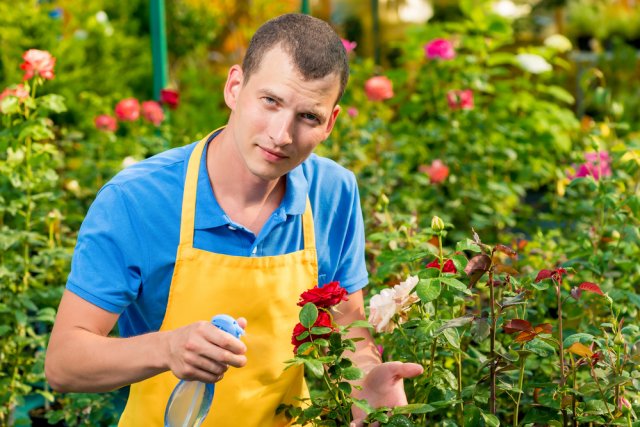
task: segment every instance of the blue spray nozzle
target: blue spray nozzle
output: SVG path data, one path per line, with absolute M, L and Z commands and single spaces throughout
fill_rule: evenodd
M 220 314 L 213 317 L 211 321 L 213 325 L 239 339 L 244 333 L 244 331 L 233 317 L 225 314 Z

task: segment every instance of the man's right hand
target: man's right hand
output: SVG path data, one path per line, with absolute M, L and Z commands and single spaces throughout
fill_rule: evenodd
M 200 321 L 169 332 L 168 347 L 168 367 L 178 378 L 188 380 L 196 380 L 211 383 L 219 381 L 230 366 L 238 368 L 245 366 L 247 362 L 246 353 L 246 346 L 241 340 L 205 321 Z M 246 319 L 240 318 L 238 322 L 242 328 L 246 328 Z

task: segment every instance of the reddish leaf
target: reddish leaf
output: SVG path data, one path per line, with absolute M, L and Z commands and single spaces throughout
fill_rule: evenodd
M 604 295 L 604 294 L 600 288 L 599 285 L 589 282 L 582 282 L 578 287 L 580 290 L 595 293 L 600 295 Z
M 534 282 L 537 283 L 552 276 L 553 272 L 549 270 L 543 269 L 538 274 Z
M 582 357 L 590 357 L 593 355 L 593 351 L 588 347 L 584 345 L 579 342 L 575 342 L 569 347 L 565 350 Z
M 511 248 L 501 244 L 499 244 L 495 246 L 495 249 L 507 255 L 512 258 L 515 258 L 517 255 L 517 253 L 512 249 Z
M 470 277 L 470 288 L 488 271 L 491 264 L 491 259 L 488 255 L 484 254 L 480 254 L 470 259 L 466 266 L 464 270 L 466 274 Z
M 505 333 L 510 334 L 515 332 L 528 331 L 534 331 L 531 323 L 525 320 L 521 319 L 512 319 L 503 325 L 504 331 Z
M 516 336 L 515 341 L 519 343 L 523 343 L 528 342 L 534 339 L 537 335 L 534 331 L 525 331 L 521 332 Z
M 535 326 L 534 331 L 538 334 L 544 333 L 547 334 L 551 334 L 552 332 L 552 325 L 548 323 L 544 323 Z

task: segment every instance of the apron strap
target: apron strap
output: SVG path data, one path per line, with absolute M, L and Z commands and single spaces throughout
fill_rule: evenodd
M 308 195 L 307 197 L 305 210 L 302 217 L 303 234 L 304 244 L 304 248 L 306 251 L 311 250 L 316 251 L 316 246 L 315 237 L 314 224 L 311 206 L 310 201 Z

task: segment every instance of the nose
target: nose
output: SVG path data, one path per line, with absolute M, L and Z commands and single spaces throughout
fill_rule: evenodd
M 274 115 L 270 123 L 269 132 L 269 136 L 276 146 L 281 146 L 291 144 L 293 140 L 292 139 L 293 127 L 294 121 L 292 116 L 283 111 L 278 114 Z

